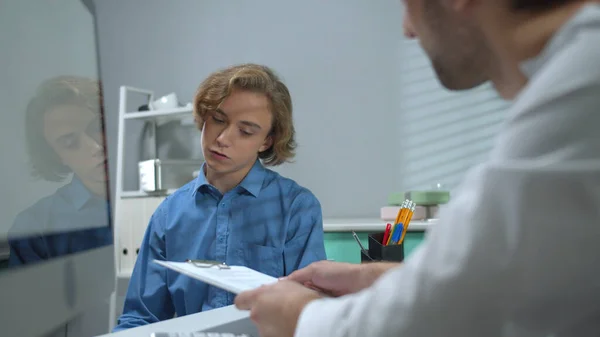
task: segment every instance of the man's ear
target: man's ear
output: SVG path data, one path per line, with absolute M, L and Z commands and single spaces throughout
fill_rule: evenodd
M 267 150 L 273 145 L 273 141 L 272 136 L 271 137 L 270 135 L 266 137 L 264 142 L 262 146 L 260 148 L 258 153 L 263 152 Z

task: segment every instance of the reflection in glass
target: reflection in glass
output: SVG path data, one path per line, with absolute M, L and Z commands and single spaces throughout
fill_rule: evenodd
M 102 97 L 100 85 L 97 81 L 82 77 L 68 76 L 61 76 L 47 80 L 40 85 L 27 107 L 25 118 L 25 134 L 32 175 L 48 181 L 67 183 L 52 194 L 42 198 L 28 208 L 18 214 L 8 234 L 10 248 L 9 267 L 32 263 L 107 245 L 112 244 L 112 236 L 107 189 L 107 162 L 103 129 Z

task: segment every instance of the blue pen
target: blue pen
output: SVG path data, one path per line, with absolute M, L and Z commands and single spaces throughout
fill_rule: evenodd
M 399 226 L 396 231 L 395 231 L 391 240 L 392 245 L 393 244 L 397 244 L 399 241 L 404 228 L 402 223 L 400 223 L 396 225 Z

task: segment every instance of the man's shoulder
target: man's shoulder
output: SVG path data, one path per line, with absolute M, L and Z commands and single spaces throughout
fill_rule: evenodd
M 166 196 L 164 200 L 160 204 L 157 209 L 157 211 L 162 211 L 168 208 L 173 205 L 181 205 L 183 201 L 187 200 L 191 200 L 193 191 L 196 185 L 196 179 L 193 179 L 184 185 L 180 187 L 170 194 Z
M 43 231 L 47 226 L 47 221 L 51 216 L 51 212 L 64 209 L 65 201 L 60 192 L 63 187 L 61 187 L 58 191 L 50 195 L 42 197 L 27 208 L 19 212 L 14 219 L 13 225 L 9 231 L 9 233 L 14 233 L 25 230 L 30 230 Z
M 276 191 L 292 199 L 296 199 L 298 198 L 314 200 L 318 202 L 316 197 L 311 190 L 304 186 L 300 184 L 292 178 L 286 177 L 270 169 L 266 169 L 266 175 L 263 184 L 263 189 L 271 190 Z
M 189 198 L 191 195 L 193 191 L 196 186 L 196 179 L 198 178 L 195 178 L 185 184 L 177 189 L 167 197 L 170 199 L 175 198 Z
M 545 55 L 539 57 L 545 64 L 530 81 L 525 91 L 528 95 L 523 95 L 524 101 L 528 101 L 534 104 L 544 104 L 570 94 L 588 90 L 588 88 L 597 88 L 600 84 L 600 67 L 597 62 L 600 58 L 600 9 L 598 9 L 597 17 L 590 17 L 586 21 L 580 20 L 567 26 L 561 34 L 553 40 Z
M 600 124 L 600 115 L 597 110 L 600 105 L 600 67 L 596 65 L 600 59 L 600 14 L 595 24 L 574 23 L 564 29 L 535 61 L 537 70 L 514 102 L 507 116 L 507 122 L 501 131 L 492 157 L 500 159 L 542 159 L 548 163 L 562 163 L 575 160 L 600 160 L 600 135 L 593 126 Z

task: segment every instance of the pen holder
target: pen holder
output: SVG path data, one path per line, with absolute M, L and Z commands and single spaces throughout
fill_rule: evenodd
M 368 239 L 368 256 L 361 249 L 361 263 L 384 261 L 395 262 L 402 262 L 404 258 L 404 244 L 383 246 L 382 242 L 384 234 L 383 232 L 379 233 L 369 234 Z

